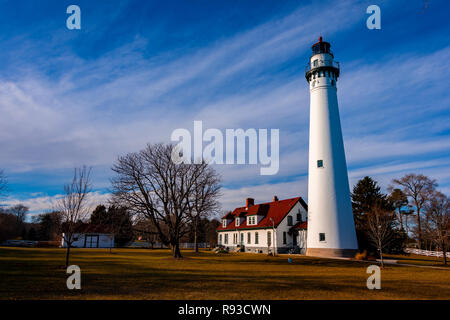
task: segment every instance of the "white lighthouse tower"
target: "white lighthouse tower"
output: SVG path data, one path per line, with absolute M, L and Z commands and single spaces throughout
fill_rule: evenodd
M 309 148 L 308 197 L 308 208 L 307 255 L 316 256 L 341 257 L 353 257 L 358 249 L 351 203 L 347 169 L 338 106 L 336 85 L 340 70 L 339 64 L 335 61 L 328 42 L 323 42 L 321 36 L 318 42 L 312 46 L 312 54 L 305 75 L 310 87 L 310 125 Z

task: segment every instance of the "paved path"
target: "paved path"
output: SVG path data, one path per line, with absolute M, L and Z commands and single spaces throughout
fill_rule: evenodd
M 444 270 L 450 270 L 450 268 L 446 267 L 431 266 L 423 265 L 412 264 L 402 263 L 398 263 L 398 260 L 388 259 L 384 259 L 384 263 L 387 264 L 395 265 L 400 266 L 417 267 L 424 268 L 439 269 Z M 381 263 L 380 259 L 375 260 L 377 261 L 357 260 L 349 258 L 337 257 L 314 257 L 317 258 L 332 259 L 339 260 L 343 260 L 360 262 L 369 263 Z M 305 256 L 301 254 L 278 254 L 281 255 L 290 255 L 297 256 L 295 255 L 301 256 Z

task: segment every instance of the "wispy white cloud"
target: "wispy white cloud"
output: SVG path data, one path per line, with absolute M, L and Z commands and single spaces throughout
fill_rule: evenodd
M 224 207 L 233 206 L 249 195 L 264 202 L 278 192 L 279 197 L 301 195 L 306 198 L 306 181 L 308 154 L 309 94 L 302 68 L 292 67 L 284 71 L 272 72 L 293 59 L 303 66 L 309 55 L 309 47 L 319 30 L 328 38 L 332 39 L 362 23 L 361 6 L 349 1 L 340 1 L 332 6 L 305 5 L 291 13 L 201 47 L 186 48 L 183 52 L 169 52 L 150 57 L 143 54 L 150 41 L 138 35 L 130 42 L 91 60 L 82 58 L 68 48 L 59 49 L 60 56 L 53 56 L 40 66 L 27 63 L 27 59 L 16 59 L 15 77 L 0 77 L 0 164 L 11 174 L 32 175 L 37 172 L 67 169 L 83 164 L 92 165 L 103 173 L 95 182 L 98 189 L 108 185 L 107 171 L 117 155 L 141 149 L 148 142 L 169 141 L 170 133 L 177 128 L 192 128 L 193 120 L 202 120 L 206 128 L 280 128 L 280 171 L 276 177 L 260 177 L 258 168 L 253 166 L 228 166 L 218 167 L 224 178 Z M 449 180 L 433 169 L 432 163 L 442 171 L 449 162 L 450 136 L 441 133 L 449 130 L 449 114 L 441 114 L 450 102 L 446 77 L 450 70 L 449 64 L 441 64 L 450 58 L 450 46 L 437 51 L 418 53 L 398 52 L 398 56 L 386 56 L 368 64 L 365 60 L 343 61 L 341 78 L 338 83 L 341 115 L 351 182 L 363 175 L 372 174 L 388 183 L 390 174 L 426 169 L 448 188 Z M 36 211 L 48 208 L 56 196 L 37 196 L 25 199 Z M 39 43 L 26 41 L 17 56 L 40 54 Z M 46 71 L 56 64 L 65 71 L 52 76 Z M 58 46 L 63 36 L 58 32 L 51 45 Z M 10 199 L 11 204 L 20 200 Z
M 7 207 L 14 206 L 20 204 L 28 207 L 31 215 L 34 215 L 53 210 L 58 210 L 58 201 L 62 198 L 61 194 L 51 196 L 39 194 L 40 195 L 35 195 L 25 199 L 19 199 L 12 197 L 7 198 L 2 204 Z M 94 192 L 90 192 L 87 198 L 86 205 L 91 212 L 98 204 L 107 204 L 109 200 L 111 195 L 107 193 Z

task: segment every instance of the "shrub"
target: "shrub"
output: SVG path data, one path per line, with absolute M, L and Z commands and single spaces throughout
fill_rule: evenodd
M 357 253 L 355 256 L 355 259 L 358 260 L 367 260 L 367 250 L 365 250 L 361 253 Z

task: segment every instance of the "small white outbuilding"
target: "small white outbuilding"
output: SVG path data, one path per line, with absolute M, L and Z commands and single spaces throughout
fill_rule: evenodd
M 114 234 L 106 232 L 97 226 L 93 228 L 92 226 L 88 226 L 84 228 L 77 233 L 74 233 L 73 237 L 73 241 L 71 247 L 76 248 L 114 248 Z M 63 233 L 61 241 L 61 247 L 68 247 Z

